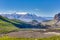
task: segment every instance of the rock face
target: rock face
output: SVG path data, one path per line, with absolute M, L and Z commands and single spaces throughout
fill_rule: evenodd
M 55 26 L 60 28 L 60 13 L 59 13 L 54 16 Z
M 54 20 L 59 21 L 60 21 L 60 13 L 59 13 L 54 16 Z

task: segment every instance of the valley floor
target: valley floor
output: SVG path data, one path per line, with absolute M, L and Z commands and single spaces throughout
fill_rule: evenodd
M 60 29 L 55 30 L 57 29 L 48 29 L 50 30 L 44 29 L 20 29 L 19 31 L 11 32 L 4 34 L 0 34 L 0 40 L 60 40 Z
M 54 31 L 47 31 L 35 30 L 20 30 L 20 31 L 8 33 L 6 34 L 2 34 L 4 35 L 8 35 L 6 36 L 12 37 L 25 38 L 42 38 L 49 37 L 57 35 L 60 35 L 60 30 L 59 32 L 57 31 L 58 32 Z

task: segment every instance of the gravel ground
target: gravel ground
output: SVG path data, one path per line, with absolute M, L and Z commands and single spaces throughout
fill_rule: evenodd
M 22 30 L 18 32 L 12 32 L 7 34 L 8 36 L 13 37 L 17 37 L 21 38 L 19 37 L 24 38 L 22 37 L 29 38 L 39 38 L 48 37 L 56 35 L 60 35 L 60 33 L 54 32 L 45 32 L 33 31 L 22 31 Z

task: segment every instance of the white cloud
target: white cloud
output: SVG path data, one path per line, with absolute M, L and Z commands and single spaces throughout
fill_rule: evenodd
M 29 12 L 25 12 L 15 11 L 4 11 L 0 12 L 0 14 L 14 14 L 12 13 L 21 14 L 27 14 Z
M 16 12 L 16 14 L 27 14 L 27 12 Z
M 1 12 L 0 14 L 2 14 Z

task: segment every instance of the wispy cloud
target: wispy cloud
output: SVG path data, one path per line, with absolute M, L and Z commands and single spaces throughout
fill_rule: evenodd
M 16 14 L 27 14 L 29 12 L 16 12 Z
M 16 11 L 2 11 L 4 12 L 0 12 L 0 14 L 15 14 L 13 13 L 20 14 L 27 14 L 29 12 L 26 12 L 22 11 L 24 12 Z

